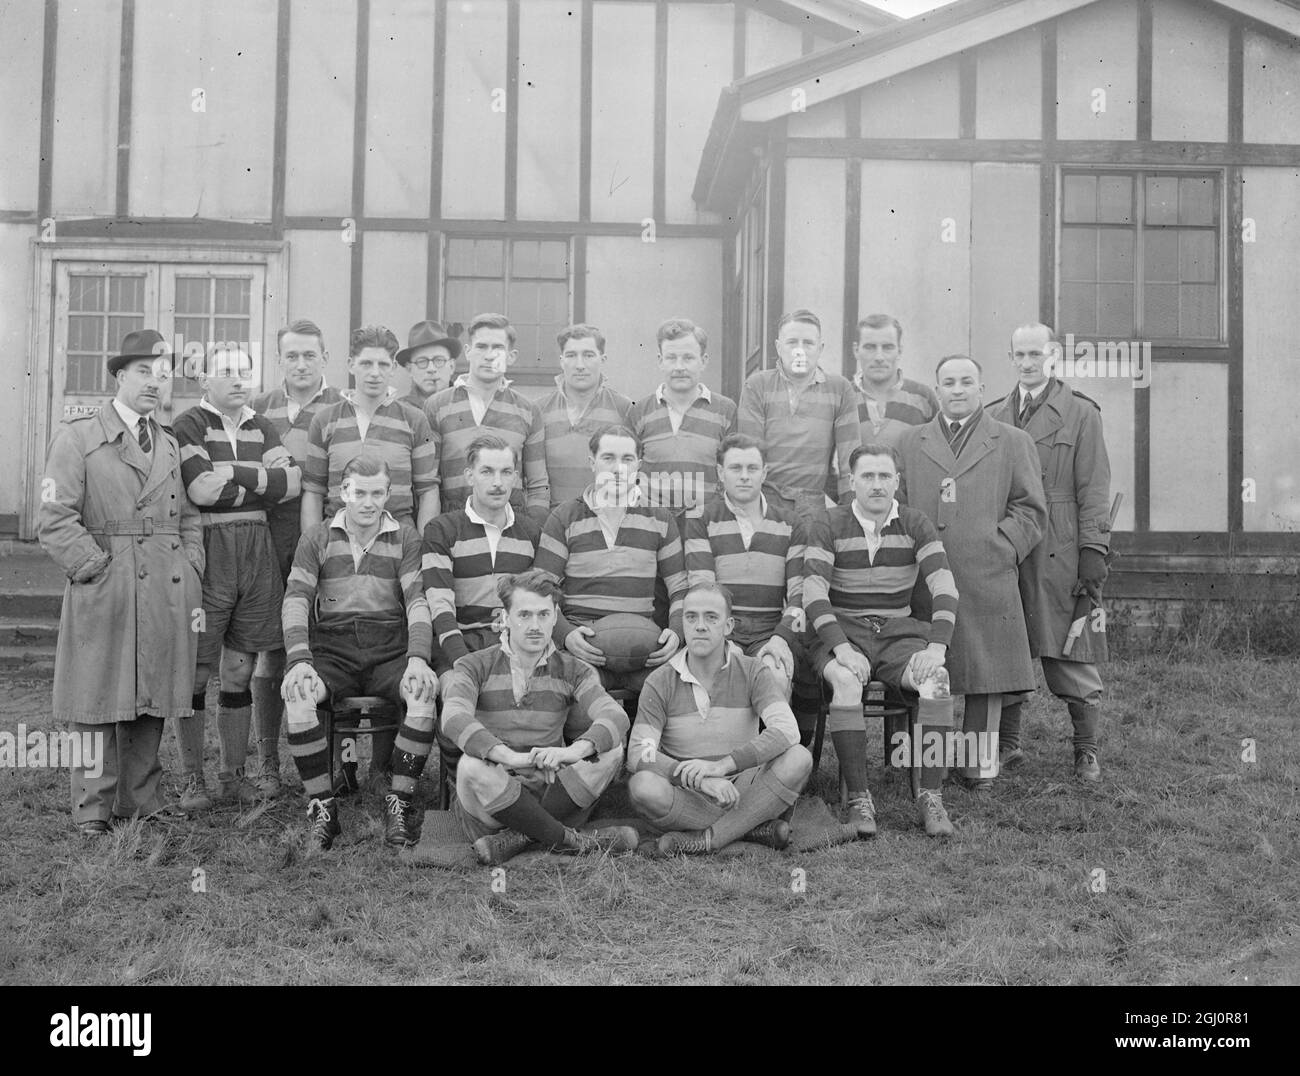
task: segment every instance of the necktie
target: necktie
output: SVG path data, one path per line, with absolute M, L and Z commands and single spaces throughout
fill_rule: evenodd
M 953 421 L 950 426 L 952 438 L 955 438 L 960 430 L 962 425 L 960 421 Z
M 138 423 L 138 437 L 140 446 L 143 452 L 147 455 L 151 453 L 152 445 L 148 427 L 149 423 L 148 418 L 142 418 Z

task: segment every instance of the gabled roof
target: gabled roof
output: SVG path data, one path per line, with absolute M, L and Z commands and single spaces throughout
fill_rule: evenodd
M 807 108 L 1085 6 L 1096 0 L 960 0 L 865 36 L 855 36 L 805 56 L 736 81 L 722 90 L 703 153 L 693 194 L 697 204 L 713 210 L 726 210 L 734 181 L 749 168 L 749 148 L 762 140 L 762 125 L 790 113 L 793 89 L 800 89 Z M 1300 0 L 1212 0 L 1224 7 L 1300 39 Z

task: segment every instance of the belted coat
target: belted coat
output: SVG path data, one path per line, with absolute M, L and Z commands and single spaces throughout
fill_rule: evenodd
M 180 449 L 171 431 L 154 421 L 154 452 L 146 454 L 110 402 L 97 414 L 64 423 L 53 437 L 42 483 L 38 527 L 39 543 L 67 573 L 55 660 L 53 707 L 55 720 L 95 724 L 135 720 L 137 716 L 177 717 L 190 715 L 198 640 L 196 616 L 201 614 L 201 582 L 204 559 L 201 522 L 182 485 Z M 104 550 L 111 555 L 106 571 L 92 582 L 74 583 L 70 577 Z

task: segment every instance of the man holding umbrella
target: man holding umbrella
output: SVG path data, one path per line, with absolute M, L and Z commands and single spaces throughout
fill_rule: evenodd
M 1014 330 L 1009 356 L 1016 369 L 1018 386 L 1010 395 L 989 405 L 991 416 L 1024 430 L 1033 438 L 1041 462 L 1048 512 L 1045 535 L 1019 567 L 1019 585 L 1032 654 L 1040 658 L 1048 690 L 1065 701 L 1072 721 L 1075 774 L 1080 780 L 1100 781 L 1098 746 L 1102 684 L 1096 664 L 1106 659 L 1106 634 L 1092 630 L 1091 617 L 1085 620 L 1083 633 L 1070 640 L 1080 597 L 1099 607 L 1109 548 L 1110 471 L 1098 404 L 1050 374 L 1060 359 L 1060 346 L 1049 326 L 1034 322 Z M 1016 694 L 1003 700 L 1000 734 L 1002 764 L 1012 769 L 1025 759 L 1020 746 L 1021 710 L 1026 694 Z

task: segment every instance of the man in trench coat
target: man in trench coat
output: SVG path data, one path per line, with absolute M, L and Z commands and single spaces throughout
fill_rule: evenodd
M 151 329 L 126 334 L 121 354 L 108 358 L 108 371 L 116 383 L 116 397 L 98 413 L 63 424 L 53 438 L 42 483 L 38 530 L 41 545 L 67 573 L 55 662 L 52 714 L 81 737 L 101 737 L 102 770 L 97 777 L 85 767 L 71 769 L 73 819 L 84 837 L 104 836 L 114 820 L 161 813 L 159 748 L 165 718 L 189 716 L 197 645 L 195 614 L 201 607 L 201 578 L 204 556 L 199 515 L 183 490 L 178 443 L 170 430 L 151 417 L 174 362 L 161 335 Z
M 1043 536 L 1047 514 L 1037 452 L 1030 436 L 984 413 L 982 374 L 979 364 L 965 355 L 944 357 L 936 369 L 937 392 L 942 412 L 927 424 L 906 430 L 898 448 L 903 472 L 899 500 L 924 513 L 933 522 L 946 551 L 961 599 L 946 665 L 953 694 L 965 695 L 964 732 L 980 734 L 977 760 L 968 759 L 963 769 L 970 790 L 985 793 L 998 772 L 997 734 L 999 730 L 1002 694 L 1034 690 L 1035 679 L 1017 581 L 1017 568 Z
M 1024 430 L 1034 441 L 1040 461 L 1049 513 L 1045 536 L 1019 568 L 1019 584 L 1033 655 L 1041 659 L 1045 682 L 1052 693 L 1066 702 L 1073 726 L 1075 776 L 1084 781 L 1100 781 L 1098 753 L 1102 683 L 1096 664 L 1106 659 L 1106 634 L 1088 629 L 1073 642 L 1069 656 L 1062 653 L 1074 616 L 1077 594 L 1086 593 L 1099 606 L 1109 544 L 1110 471 L 1098 404 L 1050 375 L 1053 363 L 1060 360 L 1060 347 L 1050 327 L 1037 323 L 1019 327 L 1012 335 L 1010 358 L 1017 370 L 1018 389 L 988 406 L 991 416 Z M 1024 759 L 1020 746 L 1020 717 L 1024 697 L 1003 700 L 1000 744 L 1003 764 L 1011 768 Z

